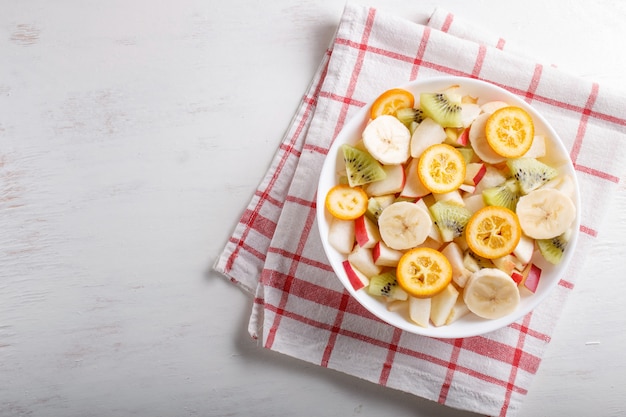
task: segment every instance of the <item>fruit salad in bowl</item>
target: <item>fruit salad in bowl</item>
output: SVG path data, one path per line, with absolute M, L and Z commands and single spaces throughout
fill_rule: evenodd
M 355 299 L 381 320 L 412 333 L 444 338 L 468 337 L 485 333 L 509 325 L 535 308 L 559 282 L 573 254 L 580 225 L 580 197 L 575 173 L 567 152 L 556 133 L 536 110 L 518 97 L 490 83 L 462 77 L 437 77 L 418 81 L 384 91 L 344 126 L 329 151 L 320 175 L 317 198 L 317 219 L 325 252 L 340 281 Z

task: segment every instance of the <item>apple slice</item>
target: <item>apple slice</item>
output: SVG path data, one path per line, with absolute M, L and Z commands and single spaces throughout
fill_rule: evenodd
M 414 158 L 419 158 L 422 154 L 429 146 L 442 143 L 447 137 L 446 133 L 443 127 L 433 120 L 429 118 L 425 118 L 418 126 L 415 130 L 411 138 L 410 148 L 411 156 Z
M 450 242 L 440 251 L 449 260 L 452 270 L 452 279 L 459 287 L 463 288 L 471 274 L 469 270 L 465 268 L 463 256 L 463 252 L 458 244 L 454 242 Z
M 404 310 L 408 308 L 408 300 L 388 300 L 386 306 L 387 306 L 387 310 L 391 312 L 402 312 L 402 310 Z
M 473 213 L 477 212 L 479 210 L 484 207 L 485 207 L 485 203 L 482 194 L 478 194 L 474 193 L 474 194 L 466 196 L 463 199 L 465 207 Z
M 498 258 L 492 259 L 492 261 L 496 267 L 504 272 L 509 275 L 511 275 L 515 269 L 517 265 L 514 256 L 510 254 Z
M 508 178 L 502 172 L 493 166 L 487 165 L 486 170 L 481 180 L 476 185 L 475 193 L 480 194 L 484 189 L 496 186 L 501 184 L 505 182 Z
M 514 255 L 521 264 L 526 265 L 530 262 L 532 257 L 535 250 L 535 244 L 534 240 L 530 238 L 525 235 L 522 235 L 518 244 L 513 251 Z
M 469 139 L 469 127 L 461 128 L 455 128 L 447 127 L 443 130 L 447 133 L 443 143 L 448 144 L 458 149 L 463 149 L 468 145 Z
M 405 182 L 405 173 L 402 165 L 383 165 L 382 167 L 386 174 L 386 178 L 368 184 L 365 191 L 371 196 L 381 196 L 400 192 L 404 188 Z
M 351 252 L 354 246 L 355 240 L 355 222 L 352 220 L 344 220 L 333 217 L 330 222 L 329 226 L 328 239 L 329 244 L 340 253 L 347 254 Z
M 470 126 L 473 122 L 480 114 L 482 110 L 480 106 L 474 103 L 465 102 L 461 104 L 461 117 L 463 125 L 466 128 Z
M 343 260 L 342 264 L 347 275 L 348 279 L 355 291 L 357 291 L 369 285 L 369 278 L 355 267 L 354 265 L 347 260 Z
M 531 292 L 535 293 L 538 287 L 541 276 L 542 271 L 539 267 L 532 263 L 527 265 L 528 271 L 522 283 L 523 286 Z
M 376 265 L 381 266 L 396 267 L 399 260 L 404 252 L 389 248 L 385 243 L 379 240 L 372 249 L 372 254 L 373 260 Z
M 429 327 L 429 321 L 431 310 L 431 302 L 432 298 L 418 298 L 410 296 L 409 299 L 409 316 L 411 320 L 420 326 L 425 328 Z
M 458 296 L 456 301 L 450 312 L 449 316 L 446 320 L 445 324 L 448 325 L 456 321 L 470 312 L 462 297 Z
M 497 101 L 491 101 L 483 104 L 481 107 L 482 112 L 491 114 L 492 113 L 501 108 L 509 106 L 509 104 L 503 101 L 499 101 L 495 100 Z
M 429 236 L 428 236 L 425 241 L 421 244 L 420 243 L 419 247 L 424 247 L 433 249 L 438 250 L 442 247 L 442 242 L 434 239 Z
M 445 193 L 433 193 L 434 200 L 438 202 L 440 201 L 451 202 L 463 206 L 465 204 L 459 190 L 455 190 Z
M 540 158 L 546 156 L 546 147 L 545 136 L 541 135 L 535 135 L 532 142 L 531 146 L 527 152 L 522 157 L 535 158 Z
M 356 241 L 359 246 L 363 248 L 371 248 L 375 246 L 377 242 L 379 242 L 381 238 L 378 228 L 374 222 L 370 218 L 365 215 L 362 215 L 354 221 L 354 233 Z
M 460 134 L 459 128 L 445 127 L 444 130 L 446 134 L 446 138 L 445 138 L 443 143 L 456 147 L 459 146 L 457 142 Z
M 476 186 L 480 182 L 484 176 L 487 170 L 487 166 L 483 163 L 477 162 L 466 164 L 466 173 L 464 181 L 464 184 L 472 185 Z
M 465 184 L 461 184 L 458 190 L 463 192 L 467 194 L 474 194 L 476 187 L 477 186 Z
M 431 298 L 431 304 L 430 319 L 435 326 L 441 326 L 445 324 L 459 296 L 459 291 L 450 283 L 444 290 Z
M 457 143 L 463 147 L 467 146 L 469 142 L 469 137 L 470 127 L 466 127 L 461 133 L 458 138 Z
M 430 190 L 425 187 L 419 177 L 418 170 L 417 171 L 419 159 L 413 158 L 409 163 L 405 171 L 405 176 L 406 178 L 404 187 L 400 193 L 400 197 L 403 198 L 415 199 L 420 198 L 426 195 L 430 194 Z
M 375 275 L 380 274 L 382 270 L 381 266 L 375 264 L 373 259 L 372 250 L 368 248 L 363 248 L 358 245 L 356 245 L 351 253 L 347 257 L 348 261 L 369 278 Z
M 511 277 L 515 283 L 519 286 L 523 281 L 525 277 L 523 271 L 514 270 L 512 274 L 511 273 Z
M 464 234 L 462 235 L 457 237 L 452 240 L 459 246 L 459 247 L 463 253 L 464 253 L 469 250 L 469 246 L 468 245 Z

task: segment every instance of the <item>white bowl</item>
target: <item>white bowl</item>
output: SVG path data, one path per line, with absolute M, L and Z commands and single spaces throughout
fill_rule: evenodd
M 575 203 L 577 211 L 573 234 L 560 264 L 555 266 L 544 261 L 539 255 L 532 260 L 542 269 L 541 280 L 535 293 L 523 294 L 520 305 L 512 314 L 493 320 L 482 319 L 471 313 L 446 326 L 436 327 L 431 324 L 427 329 L 411 322 L 405 314 L 389 311 L 384 303 L 368 294 L 366 289 L 355 291 L 350 283 L 341 263 L 347 258 L 329 245 L 327 238 L 331 216 L 324 207 L 324 200 L 328 190 L 338 182 L 337 172 L 343 165 L 340 146 L 345 143 L 356 143 L 359 139 L 362 131 L 369 118 L 370 103 L 363 108 L 346 124 L 338 135 L 328 153 L 319 178 L 317 198 L 317 220 L 324 249 L 329 261 L 337 276 L 347 290 L 360 304 L 377 317 L 389 324 L 412 333 L 439 338 L 453 338 L 468 337 L 487 333 L 509 325 L 524 316 L 540 304 L 558 284 L 573 256 L 578 237 L 580 222 L 580 194 L 575 172 L 567 151 L 555 131 L 539 113 L 520 98 L 497 86 L 480 80 L 460 77 L 444 76 L 419 80 L 399 87 L 411 91 L 417 98 L 421 92 L 440 92 L 453 85 L 460 85 L 460 93 L 478 97 L 480 104 L 490 101 L 500 100 L 526 109 L 534 119 L 536 133 L 543 133 L 546 138 L 546 144 L 554 159 L 560 162 L 558 168 L 562 174 L 569 174 L 574 180 L 576 191 Z

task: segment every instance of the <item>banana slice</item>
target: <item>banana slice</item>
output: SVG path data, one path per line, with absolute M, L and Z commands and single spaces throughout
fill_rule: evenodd
M 422 244 L 428 236 L 432 227 L 432 220 L 428 212 L 421 207 L 413 203 L 404 201 L 394 203 L 383 210 L 379 217 L 378 222 L 381 237 L 385 244 L 393 249 L 402 250 L 412 248 Z
M 551 188 L 542 188 L 531 192 L 519 199 L 516 210 L 522 230 L 528 236 L 535 239 L 549 239 L 560 235 L 568 230 L 571 226 L 576 216 L 576 207 L 570 198 L 563 192 L 559 190 Z
M 382 115 L 371 121 L 365 128 L 362 134 L 363 143 L 368 152 L 381 163 L 394 165 L 405 163 L 408 159 L 410 155 L 410 145 L 411 135 L 409 129 L 395 117 L 390 115 Z
M 487 319 L 495 319 L 503 317 L 515 311 L 520 302 L 520 294 L 517 286 L 511 277 L 504 272 L 496 268 L 483 268 L 473 274 L 468 281 L 463 292 L 463 298 L 468 309 L 478 316 Z

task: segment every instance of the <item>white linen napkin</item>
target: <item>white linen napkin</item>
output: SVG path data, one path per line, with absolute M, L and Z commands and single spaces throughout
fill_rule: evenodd
M 514 52 L 501 38 L 478 30 L 445 10 L 437 9 L 426 26 L 375 9 L 348 4 L 344 11 L 338 30 L 267 172 L 216 263 L 215 269 L 255 296 L 248 331 L 262 346 L 291 356 L 460 409 L 496 416 L 513 416 L 520 410 L 566 299 L 582 269 L 590 246 L 598 239 L 604 214 L 623 173 L 624 153 L 620 142 L 626 138 L 625 100 L 596 83 L 567 74 Z M 440 75 L 455 75 L 481 79 L 496 84 L 523 98 L 545 116 L 562 138 L 577 171 L 583 198 L 581 233 L 574 261 L 554 292 L 540 307 L 504 329 L 472 338 L 445 340 L 412 335 L 379 321 L 350 297 L 334 274 L 324 254 L 315 219 L 315 195 L 318 176 L 327 150 L 347 119 L 384 90 L 416 79 Z

